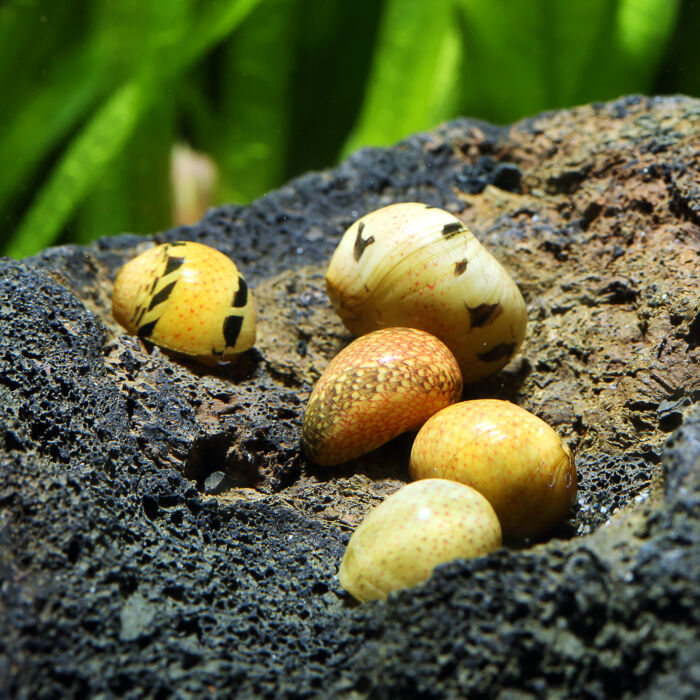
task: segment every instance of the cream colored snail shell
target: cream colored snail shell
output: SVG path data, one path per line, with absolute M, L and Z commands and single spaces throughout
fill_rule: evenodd
M 302 447 L 310 460 L 320 465 L 336 465 L 367 453 L 406 431 L 417 429 L 434 413 L 460 398 L 462 387 L 461 375 L 454 356 L 442 342 L 426 332 L 408 328 L 388 328 L 364 335 L 352 342 L 333 358 L 313 389 L 305 411 L 302 434 Z
M 527 320 L 525 303 L 515 282 L 458 218 L 443 210 L 421 203 L 401 203 L 388 206 L 368 214 L 351 225 L 342 238 L 331 259 L 326 276 L 328 296 L 349 332 L 359 335 L 384 327 L 397 326 L 420 328 L 440 338 L 456 356 L 465 382 L 473 382 L 498 370 L 515 354 L 524 339 Z
M 497 516 L 488 501 L 476 490 L 453 481 L 438 479 L 427 479 L 404 486 L 372 510 L 354 532 L 347 546 L 338 574 L 341 586 L 361 602 L 385 598 L 391 592 L 418 584 L 428 579 L 436 565 L 460 558 L 470 558 L 487 554 L 501 546 L 501 530 Z
M 226 255 L 208 246 L 193 242 L 177 242 L 155 246 L 126 263 L 116 277 L 112 300 L 113 316 L 127 331 L 166 349 L 187 355 L 207 364 L 231 360 L 255 344 L 256 320 L 252 294 L 236 266 Z
M 473 487 L 489 500 L 500 520 L 504 538 L 518 540 L 543 534 L 550 530 L 566 516 L 576 498 L 577 480 L 575 462 L 571 452 L 552 428 L 539 418 L 526 410 L 509 402 L 495 399 L 483 399 L 456 403 L 433 415 L 423 426 L 416 436 L 411 453 L 409 471 L 413 479 L 438 478 L 451 479 Z

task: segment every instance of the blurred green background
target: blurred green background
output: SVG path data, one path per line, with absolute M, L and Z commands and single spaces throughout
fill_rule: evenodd
M 0 252 L 21 258 L 52 244 L 89 239 L 125 231 L 147 233 L 197 219 L 206 205 L 231 202 L 245 203 L 304 171 L 329 167 L 360 146 L 387 145 L 460 114 L 503 124 L 544 110 L 609 99 L 634 92 L 700 94 L 700 0 L 4 0 L 0 12 Z

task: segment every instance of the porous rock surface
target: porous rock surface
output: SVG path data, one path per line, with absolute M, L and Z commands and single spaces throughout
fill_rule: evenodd
M 249 206 L 213 209 L 199 225 L 160 233 L 153 241 L 198 240 L 233 256 L 254 289 L 260 318 L 257 346 L 234 369 L 202 370 L 124 334 L 110 316 L 110 293 L 117 269 L 151 242 L 128 234 L 87 246 L 54 248 L 26 261 L 0 260 L 0 695 L 21 698 L 89 697 L 413 697 L 526 698 L 699 697 L 700 548 L 700 283 L 700 102 L 691 98 L 633 98 L 546 114 L 503 128 L 462 119 L 390 148 L 360 151 L 333 170 L 306 175 Z M 465 398 L 491 396 L 515 401 L 552 424 L 576 452 L 580 495 L 567 523 L 546 540 L 439 567 L 429 582 L 380 602 L 356 605 L 334 578 L 349 534 L 369 508 L 406 481 L 410 435 L 342 468 L 314 469 L 299 452 L 301 417 L 311 386 L 332 356 L 351 339 L 330 309 L 323 282 L 325 264 L 344 229 L 357 217 L 387 203 L 417 200 L 447 208 L 464 220 L 514 276 L 528 303 L 529 329 L 523 350 L 499 375 L 465 389 Z

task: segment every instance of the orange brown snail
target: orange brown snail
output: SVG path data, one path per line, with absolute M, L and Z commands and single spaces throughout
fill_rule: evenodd
M 327 291 L 333 306 L 350 332 L 359 335 L 381 328 L 396 326 L 420 328 L 440 338 L 451 350 L 459 363 L 465 383 L 473 382 L 498 370 L 516 353 L 524 339 L 527 320 L 525 303 L 516 284 L 500 264 L 456 217 L 446 211 L 420 203 L 410 202 L 391 205 L 367 214 L 348 228 L 332 256 L 326 276 Z
M 347 546 L 338 574 L 341 585 L 359 601 L 386 598 L 390 592 L 409 587 L 425 581 L 436 565 L 459 558 L 469 558 L 486 554 L 501 546 L 501 529 L 495 512 L 484 496 L 473 489 L 453 481 L 438 479 L 427 479 L 404 486 L 372 510 L 354 532 Z
M 406 431 L 419 428 L 430 415 L 459 399 L 462 388 L 461 376 L 455 358 L 446 346 L 434 336 L 419 330 L 406 328 L 389 328 L 367 334 L 355 340 L 333 358 L 313 389 L 306 408 L 303 424 L 302 446 L 309 459 L 319 465 L 336 465 L 367 453 Z
M 575 463 L 571 452 L 551 427 L 530 412 L 507 401 L 485 399 L 456 403 L 433 415 L 418 432 L 412 448 L 409 471 L 413 479 L 438 478 L 451 479 L 473 487 L 488 499 L 498 515 L 505 539 L 522 539 L 546 533 L 566 516 L 576 497 L 577 479 Z
M 115 280 L 112 303 L 114 317 L 129 332 L 166 349 L 190 356 L 205 364 L 229 361 L 254 345 L 256 320 L 252 295 L 244 279 L 233 262 L 224 254 L 205 245 L 193 242 L 178 242 L 158 245 L 133 258 L 122 267 Z

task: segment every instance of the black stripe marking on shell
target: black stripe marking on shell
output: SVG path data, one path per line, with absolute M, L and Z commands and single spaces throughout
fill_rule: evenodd
M 515 348 L 515 343 L 502 343 L 489 350 L 476 356 L 483 362 L 493 362 L 502 359 L 511 355 Z
M 364 252 L 365 248 L 375 242 L 374 235 L 366 239 L 362 239 L 362 231 L 364 230 L 365 224 L 361 222 L 358 226 L 358 231 L 354 246 L 354 257 L 357 262 L 359 262 L 360 258 Z
M 463 274 L 466 270 L 468 263 L 468 259 L 463 260 L 455 263 L 455 276 L 459 276 Z
M 174 281 L 167 285 L 151 298 L 151 301 L 148 307 L 149 311 L 158 305 L 166 301 L 169 297 L 177 281 Z
M 177 270 L 184 262 L 184 257 L 180 257 L 168 256 L 165 270 L 163 274 L 165 276 Z
M 138 337 L 143 338 L 141 339 L 150 337 L 159 319 L 155 319 L 154 321 L 149 322 L 145 324 L 139 328 L 137 333 Z
M 457 221 L 444 225 L 441 233 L 444 237 L 448 239 L 452 237 L 458 233 L 465 230 L 465 229 L 462 223 Z
M 239 336 L 243 321 L 243 316 L 231 315 L 224 320 L 223 327 L 223 333 L 226 346 L 230 347 L 234 347 Z
M 470 316 L 470 327 L 481 327 L 491 324 L 502 312 L 502 307 L 500 303 L 492 304 L 483 303 L 478 306 L 473 308 L 468 308 Z
M 240 308 L 245 306 L 247 302 L 248 296 L 248 288 L 246 283 L 244 279 L 239 274 L 238 281 L 238 288 L 235 293 L 232 303 L 232 306 L 236 308 Z

